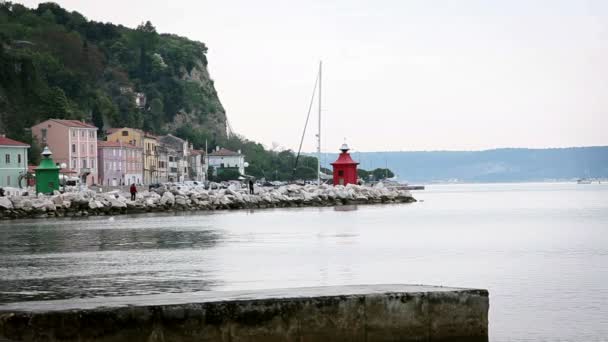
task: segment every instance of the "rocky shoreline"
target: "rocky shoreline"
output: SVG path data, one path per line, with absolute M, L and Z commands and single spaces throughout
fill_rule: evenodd
M 90 190 L 80 191 L 56 192 L 52 195 L 9 196 L 0 198 L 0 219 L 97 216 L 155 212 L 192 211 L 271 208 L 335 206 L 353 204 L 409 203 L 416 202 L 409 191 L 385 187 L 381 182 L 373 187 L 361 186 L 350 184 L 346 186 L 288 185 L 275 188 L 257 187 L 254 195 L 249 195 L 248 190 L 231 186 L 225 189 L 206 189 L 199 187 L 170 186 L 138 193 L 134 201 L 130 200 L 130 194 L 118 190 L 100 193 Z

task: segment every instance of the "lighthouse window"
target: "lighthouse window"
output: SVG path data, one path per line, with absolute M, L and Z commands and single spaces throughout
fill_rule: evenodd
M 339 170 L 338 172 L 338 176 L 344 176 L 344 171 L 343 170 Z

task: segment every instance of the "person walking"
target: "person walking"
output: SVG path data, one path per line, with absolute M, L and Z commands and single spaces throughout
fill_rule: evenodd
M 252 179 L 250 177 L 249 182 L 249 192 L 250 194 L 254 194 L 254 183 Z
M 130 187 L 131 200 L 134 201 L 136 198 L 137 189 L 135 183 L 132 183 Z

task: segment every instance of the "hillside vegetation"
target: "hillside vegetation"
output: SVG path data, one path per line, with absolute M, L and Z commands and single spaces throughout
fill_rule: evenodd
M 266 151 L 263 146 L 236 135 L 227 136 L 226 114 L 207 70 L 207 46 L 203 43 L 170 34 L 159 34 L 149 21 L 133 29 L 119 25 L 90 21 L 83 14 L 65 9 L 54 3 L 42 3 L 35 10 L 16 3 L 4 2 L 0 4 L 0 131 L 15 139 L 32 143 L 31 135 L 27 129 L 38 122 L 51 118 L 66 118 L 84 120 L 101 128 L 124 126 L 143 129 L 158 134 L 172 133 L 189 140 L 198 148 L 204 148 L 207 141 L 210 150 L 219 144 L 233 150 L 241 149 L 250 164 L 247 174 L 274 179 L 291 179 L 294 157 L 292 151 L 276 152 Z M 302 157 L 296 178 L 316 178 L 316 158 Z M 139 92 L 145 94 L 146 105 L 137 106 L 135 98 Z M 34 159 L 39 156 L 35 148 L 31 154 Z

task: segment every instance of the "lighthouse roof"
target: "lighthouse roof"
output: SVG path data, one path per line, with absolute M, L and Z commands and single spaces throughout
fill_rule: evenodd
M 359 163 L 354 161 L 351 157 L 349 153 L 345 152 L 342 152 L 338 157 L 338 159 L 334 162 L 330 164 L 333 165 L 358 165 Z

